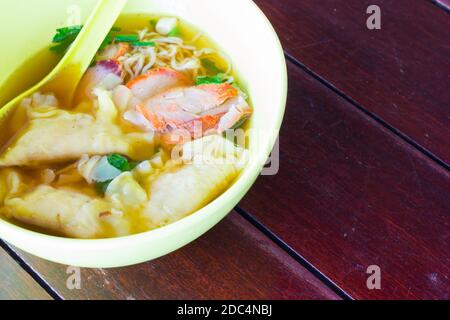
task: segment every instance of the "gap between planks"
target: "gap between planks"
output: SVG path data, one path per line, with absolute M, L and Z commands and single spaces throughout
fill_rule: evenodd
M 351 97 L 344 93 L 328 81 L 309 68 L 300 61 L 289 54 L 290 53 L 285 52 L 286 59 L 319 82 L 326 87 L 351 104 L 351 105 L 364 114 L 405 142 L 424 155 L 440 167 L 444 168 L 445 170 L 450 171 L 450 165 L 448 164 L 433 153 L 399 130 L 385 121 L 380 117 L 366 109 L 365 107 L 357 102 Z
M 238 213 L 251 224 L 267 237 L 274 243 L 288 254 L 306 269 L 316 277 L 319 281 L 330 289 L 340 297 L 344 300 L 354 300 L 354 298 L 352 297 L 323 273 L 305 258 L 292 248 L 285 242 L 257 219 L 252 215 L 245 210 L 238 206 L 233 209 Z
M 0 247 L 4 249 L 9 256 L 26 272 L 30 275 L 35 282 L 44 290 L 55 300 L 63 300 L 63 298 L 42 278 L 38 272 L 37 272 L 17 254 L 11 246 L 4 241 L 0 240 Z

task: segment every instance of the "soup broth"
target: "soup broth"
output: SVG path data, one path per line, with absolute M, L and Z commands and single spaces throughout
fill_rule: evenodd
M 61 105 L 64 82 L 59 83 L 59 89 L 46 90 L 24 100 L 8 118 L 1 130 L 0 145 L 0 215 L 9 221 L 45 233 L 74 238 L 101 238 L 122 236 L 143 232 L 164 226 L 195 212 L 213 200 L 226 190 L 239 174 L 247 159 L 247 150 L 224 138 L 224 133 L 237 129 L 251 114 L 248 98 L 240 86 L 230 62 L 211 40 L 195 28 L 177 18 L 143 15 L 121 16 L 100 50 L 92 66 L 86 73 L 78 88 L 74 104 L 70 106 Z M 57 30 L 56 44 L 52 49 L 54 56 L 62 56 L 61 46 L 82 27 L 76 26 Z M 34 59 L 47 58 L 41 55 Z M 24 76 L 21 71 L 18 80 Z

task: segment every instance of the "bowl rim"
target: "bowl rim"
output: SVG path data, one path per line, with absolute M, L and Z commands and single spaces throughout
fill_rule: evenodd
M 95 239 L 86 239 L 70 238 L 42 233 L 19 226 L 0 217 L 0 236 L 3 240 L 8 241 L 9 235 L 19 235 L 29 240 L 36 240 L 44 244 L 58 244 L 58 247 L 63 247 L 78 246 L 87 247 L 92 245 L 110 247 L 124 246 L 130 243 L 134 243 L 153 238 L 163 237 L 164 235 L 171 234 L 184 225 L 188 225 L 195 224 L 209 216 L 214 214 L 214 210 L 210 210 L 216 206 L 222 207 L 234 199 L 240 199 L 246 194 L 257 178 L 264 166 L 257 161 L 247 165 L 243 170 L 241 174 L 231 186 L 227 190 L 214 200 L 199 210 L 177 221 L 162 227 L 144 232 L 120 237 Z M 262 17 L 271 34 L 273 43 L 279 52 L 277 64 L 280 68 L 279 79 L 274 83 L 279 83 L 279 88 L 281 95 L 277 108 L 281 108 L 280 109 L 274 122 L 274 132 L 264 145 L 271 149 L 277 141 L 279 132 L 281 127 L 285 112 L 287 99 L 288 83 L 287 66 L 283 48 L 280 40 L 273 26 L 270 21 L 264 13 L 253 0 L 244 0 L 252 5 L 254 10 Z M 17 245 L 22 250 L 27 251 L 27 249 Z M 16 245 L 12 240 L 11 244 Z M 7 233 L 8 237 L 4 237 Z

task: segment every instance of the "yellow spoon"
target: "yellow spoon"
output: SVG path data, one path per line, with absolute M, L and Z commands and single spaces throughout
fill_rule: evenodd
M 74 94 L 78 84 L 83 75 L 90 65 L 103 41 L 111 29 L 128 0 L 99 0 L 94 10 L 71 47 L 52 72 L 36 85 L 22 94 L 13 99 L 0 110 L 0 126 L 3 124 L 9 114 L 11 114 L 23 99 L 31 96 L 38 91 L 49 92 L 54 92 L 63 106 L 70 106 Z M 0 132 L 3 131 L 0 127 Z

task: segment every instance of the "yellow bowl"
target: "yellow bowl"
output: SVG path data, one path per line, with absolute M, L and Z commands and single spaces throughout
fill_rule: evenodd
M 251 0 L 130 0 L 123 13 L 130 14 L 138 13 L 177 16 L 195 26 L 212 38 L 231 59 L 235 68 L 251 97 L 255 112 L 249 125 L 251 134 L 250 143 L 251 159 L 238 180 L 220 197 L 199 211 L 175 223 L 159 229 L 136 235 L 113 239 L 91 240 L 68 239 L 41 234 L 22 228 L 0 219 L 0 238 L 30 253 L 54 262 L 83 267 L 116 267 L 130 265 L 154 259 L 178 249 L 199 237 L 225 217 L 242 198 L 257 178 L 276 141 L 285 110 L 287 90 L 287 72 L 283 51 L 277 36 L 269 21 Z M 7 80 L 10 75 L 33 55 L 46 49 L 56 28 L 85 21 L 95 4 L 93 0 L 20 0 L 6 1 L 0 3 L 0 35 L 2 40 L 12 45 L 3 47 L 0 53 L 0 92 L 6 92 L 0 99 L 7 99 L 8 95 L 16 94 L 39 79 L 31 79 L 29 83 L 12 84 Z M 31 66 L 29 72 L 43 73 L 49 66 Z

